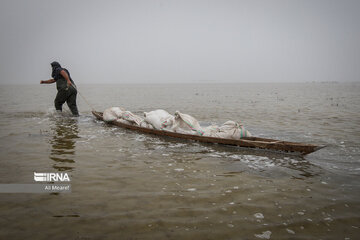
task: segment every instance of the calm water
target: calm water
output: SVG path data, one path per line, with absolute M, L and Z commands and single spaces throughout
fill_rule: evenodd
M 69 112 L 59 115 L 54 113 L 53 102 L 56 93 L 55 86 L 31 85 L 0 85 L 0 169 L 1 183 L 33 183 L 33 172 L 67 172 L 71 176 L 72 194 L 0 194 L 0 239 L 235 239 L 360 239 L 360 84 L 350 83 L 345 84 L 325 83 L 259 84 L 147 85 L 79 85 L 79 90 L 98 111 L 113 106 L 120 106 L 137 113 L 161 108 L 173 113 L 177 110 L 190 114 L 205 123 L 222 123 L 228 120 L 239 120 L 256 136 L 327 145 L 324 149 L 303 157 L 176 140 L 145 135 L 106 125 L 94 119 L 84 101 L 78 95 L 78 103 L 82 116 L 78 118 L 70 117 Z

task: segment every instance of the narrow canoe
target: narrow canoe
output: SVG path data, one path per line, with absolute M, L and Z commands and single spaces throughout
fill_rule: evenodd
M 271 150 L 280 151 L 291 153 L 297 153 L 303 155 L 311 153 L 325 147 L 325 146 L 309 144 L 292 142 L 264 138 L 254 137 L 248 137 L 237 140 L 212 137 L 208 137 L 188 134 L 185 134 L 161 130 L 145 128 L 137 126 L 125 124 L 117 121 L 107 122 L 109 124 L 143 133 L 185 139 L 208 143 L 214 143 L 227 145 L 238 146 L 248 148 L 254 148 Z M 92 111 L 92 114 L 99 120 L 104 121 L 102 112 Z

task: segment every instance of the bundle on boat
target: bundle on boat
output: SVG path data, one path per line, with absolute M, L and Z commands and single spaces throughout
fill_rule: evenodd
M 318 145 L 285 141 L 273 139 L 257 137 L 253 137 L 241 124 L 233 121 L 228 121 L 220 126 L 214 125 L 205 127 L 201 126 L 195 118 L 187 114 L 184 114 L 177 111 L 173 116 L 164 110 L 158 110 L 147 112 L 141 117 L 131 112 L 118 107 L 113 107 L 101 112 L 92 111 L 92 114 L 98 119 L 114 125 L 144 133 L 193 140 L 206 143 L 212 143 L 244 147 L 288 152 L 293 153 L 299 153 L 303 155 L 311 153 L 324 147 L 324 145 Z
M 129 111 L 126 111 L 119 107 L 112 107 L 107 109 L 103 113 L 103 121 L 110 122 L 117 121 L 125 124 L 138 126 L 151 129 L 163 130 L 178 133 L 188 134 L 201 136 L 222 138 L 229 139 L 240 139 L 246 137 L 250 137 L 251 133 L 245 129 L 245 127 L 239 123 L 232 121 L 226 121 L 222 126 L 214 125 L 206 127 L 202 127 L 198 121 L 193 116 L 176 111 L 174 115 L 171 114 L 164 110 L 160 109 L 148 112 L 144 112 L 144 117 L 141 117 Z

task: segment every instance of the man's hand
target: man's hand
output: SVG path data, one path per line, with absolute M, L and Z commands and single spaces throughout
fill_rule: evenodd
M 40 84 L 50 84 L 55 82 L 55 80 L 54 79 L 51 79 L 47 80 L 42 80 L 41 79 Z

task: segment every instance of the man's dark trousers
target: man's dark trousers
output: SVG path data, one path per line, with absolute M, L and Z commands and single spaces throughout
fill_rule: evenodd
M 58 110 L 62 111 L 62 105 L 66 102 L 69 108 L 74 116 L 78 116 L 79 115 L 76 103 L 77 90 L 72 86 L 71 86 L 66 89 L 62 89 L 58 90 L 58 92 L 54 101 L 56 110 Z

